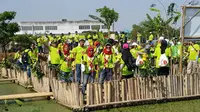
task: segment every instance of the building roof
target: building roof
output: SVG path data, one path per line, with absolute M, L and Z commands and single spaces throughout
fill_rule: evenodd
M 98 21 L 86 20 L 74 21 L 70 21 L 64 20 L 66 21 L 24 21 L 18 22 L 23 24 L 28 23 L 36 23 L 34 24 L 41 23 L 39 24 L 44 23 L 101 23 Z

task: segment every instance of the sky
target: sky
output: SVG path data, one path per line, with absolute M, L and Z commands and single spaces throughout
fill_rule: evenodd
M 167 10 L 167 6 L 172 2 L 174 2 L 178 5 L 176 6 L 179 11 L 181 11 L 181 7 L 185 2 L 186 1 L 191 1 L 189 0 L 1 0 L 0 5 L 0 13 L 4 11 L 13 11 L 18 12 L 14 21 L 51 21 L 51 20 L 56 21 L 60 21 L 61 19 L 74 20 L 80 20 L 91 19 L 87 16 L 90 14 L 94 15 L 98 15 L 99 14 L 95 12 L 97 8 L 103 8 L 101 7 L 107 6 L 110 8 L 114 8 L 119 14 L 119 18 L 117 22 L 116 24 L 115 22 L 115 30 L 129 30 L 131 29 L 133 24 L 137 24 L 145 19 L 146 19 L 146 13 L 148 13 L 153 16 L 157 14 L 154 12 L 149 11 L 149 6 L 150 8 L 151 4 L 156 4 L 156 8 L 160 9 L 162 10 L 162 14 L 165 15 L 165 12 L 163 7 L 160 3 L 164 4 L 164 5 Z

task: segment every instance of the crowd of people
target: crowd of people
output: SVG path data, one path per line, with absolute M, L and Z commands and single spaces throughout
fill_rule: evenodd
M 32 44 L 31 47 L 24 50 L 20 49 L 16 53 L 14 58 L 17 65 L 21 67 L 24 71 L 28 71 L 28 76 L 31 77 L 32 65 L 41 61 L 40 56 L 44 54 L 44 48 L 48 48 L 48 59 L 50 67 L 58 72 L 54 75 L 62 82 L 76 82 L 82 85 L 82 91 L 84 95 L 87 83 L 91 82 L 92 84 L 96 79 L 101 85 L 106 81 L 113 80 L 114 69 L 117 65 L 117 68 L 120 72 L 120 79 L 126 79 L 134 77 L 135 71 L 139 71 L 139 75 L 142 77 L 153 75 L 170 75 L 170 60 L 172 60 L 172 64 L 179 64 L 182 49 L 183 47 L 183 61 L 185 61 L 187 65 L 187 72 L 189 75 L 192 71 L 192 69 L 198 66 L 197 62 L 200 61 L 199 56 L 199 45 L 192 41 L 191 41 L 186 44 L 181 43 L 179 38 L 174 38 L 170 40 L 163 37 L 156 38 L 151 32 L 145 44 L 141 42 L 141 37 L 142 35 L 138 33 L 137 37 L 135 41 L 131 40 L 127 37 L 125 33 L 115 33 L 115 39 L 107 38 L 105 43 L 100 42 L 99 38 L 99 33 L 92 33 L 85 36 L 80 36 L 76 31 L 74 35 L 70 33 L 67 35 L 62 34 L 58 36 L 51 34 L 47 35 L 47 34 L 38 37 L 37 42 Z M 83 74 L 83 80 L 80 79 Z

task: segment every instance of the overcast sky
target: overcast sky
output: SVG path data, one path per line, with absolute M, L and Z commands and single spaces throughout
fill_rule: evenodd
M 91 19 L 87 16 L 90 14 L 97 15 L 99 15 L 95 12 L 97 8 L 100 8 L 104 6 L 109 6 L 107 7 L 114 8 L 119 14 L 119 19 L 115 26 L 115 29 L 120 30 L 122 30 L 131 29 L 132 25 L 140 22 L 146 18 L 146 13 L 148 13 L 152 15 L 152 16 L 156 14 L 154 13 L 149 11 L 149 8 L 153 3 L 158 5 L 156 7 L 163 10 L 162 11 L 163 15 L 165 15 L 165 13 L 164 9 L 160 3 L 156 0 L 1 0 L 0 5 L 0 12 L 7 11 L 16 11 L 17 15 L 15 21 L 41 21 L 50 20 L 59 21 L 64 18 L 68 20 L 78 20 Z M 181 10 L 180 6 L 184 4 L 185 0 L 160 0 L 165 6 L 166 10 L 168 5 L 172 2 L 173 2 L 177 3 L 178 7 L 177 5 L 178 10 Z M 191 0 L 187 0 L 185 1 L 189 1 Z

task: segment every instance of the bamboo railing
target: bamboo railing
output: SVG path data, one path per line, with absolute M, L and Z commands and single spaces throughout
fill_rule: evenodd
M 45 75 L 43 78 L 39 79 L 33 76 L 31 78 L 32 85 L 35 91 L 40 92 L 52 92 L 55 99 L 60 103 L 71 108 L 86 108 L 103 107 L 107 105 L 114 105 L 132 102 L 145 102 L 155 100 L 155 101 L 165 99 L 188 98 L 186 97 L 200 96 L 200 72 L 199 68 L 195 70 L 192 74 L 176 74 L 165 76 L 145 77 L 141 77 L 137 76 L 133 78 L 120 80 L 119 79 L 111 81 L 106 82 L 102 85 L 97 83 L 91 83 L 87 85 L 86 95 L 83 97 L 81 90 L 81 86 L 76 83 L 65 83 L 61 82 L 55 77 L 53 77 L 53 72 L 46 66 L 42 66 L 45 71 Z M 8 69 L 8 78 L 16 79 L 16 83 L 26 86 L 28 82 L 28 78 L 26 72 L 20 71 L 13 69 Z M 5 70 L 3 67 L 1 75 L 5 75 Z

